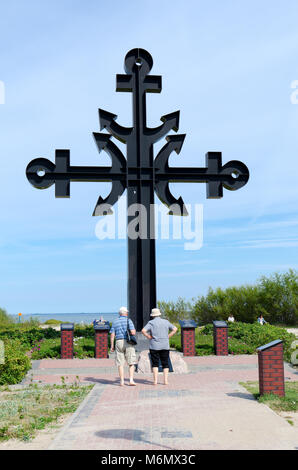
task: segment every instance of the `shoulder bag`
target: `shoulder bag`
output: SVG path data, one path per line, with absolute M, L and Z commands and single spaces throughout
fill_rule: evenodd
M 127 317 L 127 342 L 132 345 L 137 345 L 136 335 L 135 337 L 135 335 L 131 335 L 129 328 L 129 324 L 128 319 Z

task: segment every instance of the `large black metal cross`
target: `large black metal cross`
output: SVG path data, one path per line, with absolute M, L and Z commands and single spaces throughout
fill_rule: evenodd
M 207 152 L 206 157 L 206 167 L 200 168 L 169 167 L 168 160 L 172 151 L 180 152 L 186 135 L 171 135 L 166 138 L 167 142 L 154 159 L 153 145 L 172 130 L 177 132 L 179 127 L 179 110 L 161 117 L 162 124 L 154 129 L 146 126 L 146 93 L 161 93 L 161 76 L 148 75 L 154 63 L 151 56 L 145 49 L 133 49 L 127 53 L 124 64 L 125 74 L 116 75 L 116 91 L 131 92 L 133 100 L 133 127 L 121 127 L 116 121 L 117 116 L 104 110 L 99 109 L 100 130 L 106 129 L 108 133 L 93 133 L 99 152 L 105 150 L 111 158 L 111 167 L 100 167 L 70 166 L 69 150 L 56 150 L 55 163 L 41 157 L 30 162 L 26 171 L 27 177 L 31 184 L 37 188 L 44 189 L 55 183 L 55 197 L 70 197 L 70 181 L 93 182 L 112 182 L 111 193 L 104 199 L 100 196 L 92 215 L 103 215 L 112 211 L 106 205 L 113 205 L 127 188 L 127 203 L 128 209 L 134 204 L 142 205 L 146 210 L 146 218 L 140 224 L 138 238 L 128 236 L 128 303 L 130 315 L 136 326 L 137 332 L 141 330 L 149 318 L 151 308 L 156 307 L 156 269 L 154 227 L 154 214 L 150 208 L 154 203 L 154 191 L 164 204 L 170 207 L 170 215 L 188 215 L 182 197 L 177 199 L 170 193 L 169 182 L 194 182 L 207 184 L 207 198 L 221 198 L 223 194 L 223 187 L 230 190 L 235 190 L 245 185 L 249 177 L 249 172 L 246 166 L 238 161 L 231 161 L 222 166 L 221 152 Z M 111 139 L 111 135 L 127 145 L 127 159 Z M 128 210 L 127 220 L 128 226 L 134 217 Z M 151 235 L 146 233 L 149 226 Z

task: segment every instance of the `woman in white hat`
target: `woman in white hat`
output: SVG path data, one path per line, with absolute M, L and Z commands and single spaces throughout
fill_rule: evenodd
M 154 385 L 157 385 L 159 361 L 160 361 L 163 369 L 164 379 L 164 384 L 168 386 L 169 358 L 169 338 L 173 336 L 177 332 L 177 328 L 167 320 L 160 318 L 161 314 L 160 310 L 158 308 L 154 308 L 151 312 L 152 319 L 146 324 L 142 331 L 143 335 L 150 340 L 150 344 L 149 348 L 152 365 Z

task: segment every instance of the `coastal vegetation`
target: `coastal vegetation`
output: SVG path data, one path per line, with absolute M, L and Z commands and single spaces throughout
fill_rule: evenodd
M 296 338 L 294 334 L 290 333 L 284 328 L 268 324 L 262 326 L 257 323 L 253 324 L 249 324 L 240 322 L 229 323 L 228 328 L 228 350 L 229 354 L 255 354 L 257 348 L 261 346 L 277 339 L 281 339 L 283 342 L 285 360 L 290 361 L 291 355 L 293 351 L 292 345 Z M 196 329 L 195 340 L 196 354 L 200 356 L 215 354 L 213 343 L 213 324 L 208 324 L 203 327 Z M 170 345 L 176 349 L 182 352 L 181 343 L 181 332 L 179 327 L 178 333 L 171 338 Z
M 232 313 L 236 321 L 248 323 L 255 323 L 261 313 L 268 323 L 278 325 L 298 325 L 298 271 L 291 269 L 284 273 L 274 273 L 270 276 L 263 276 L 253 285 L 245 285 L 234 287 L 209 289 L 208 293 L 204 296 L 199 296 L 189 301 L 179 297 L 177 301 L 159 301 L 159 307 L 170 321 L 177 322 L 182 319 L 190 318 L 196 321 L 200 325 L 205 325 L 215 320 L 226 320 Z

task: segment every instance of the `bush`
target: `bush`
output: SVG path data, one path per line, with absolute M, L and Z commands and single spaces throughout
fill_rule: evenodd
M 278 323 L 292 325 L 298 325 L 298 271 L 290 270 L 285 274 L 275 273 L 269 277 L 262 276 L 260 280 L 259 293 L 260 303 L 266 313 L 267 319 L 270 323 Z
M 60 358 L 61 354 L 61 344 L 60 339 L 44 339 L 34 343 L 31 350 L 31 358 L 34 360 L 38 359 L 51 358 Z M 83 337 L 79 338 L 74 338 L 74 358 L 83 358 L 94 357 L 95 343 L 94 338 L 86 338 Z
M 192 311 L 192 318 L 201 324 L 205 324 L 215 320 L 226 320 L 232 312 L 237 321 L 250 322 L 255 321 L 260 312 L 266 317 L 266 311 L 260 306 L 259 299 L 259 291 L 257 286 L 242 286 L 240 287 L 232 287 L 225 289 L 218 288 L 214 290 L 210 288 L 206 296 L 199 297 L 193 306 Z
M 213 355 L 215 354 L 213 340 L 213 325 L 210 324 L 205 326 L 201 331 L 196 330 L 195 343 L 196 355 L 200 356 Z M 230 338 L 229 341 L 229 354 L 252 354 L 255 352 L 255 348 L 251 346 L 246 344 L 241 340 Z M 181 335 L 180 331 L 172 337 L 170 341 L 170 346 L 175 348 L 175 349 L 182 352 L 181 343 Z
M 60 339 L 56 338 L 53 339 L 42 339 L 37 341 L 33 343 L 31 350 L 31 358 L 32 360 L 36 360 L 46 358 L 60 358 L 61 352 L 61 343 Z
M 32 359 L 39 359 L 47 357 L 54 358 L 60 357 L 60 350 L 61 332 L 51 328 L 28 327 L 27 325 L 17 324 L 10 325 L 0 328 L 0 339 L 5 340 L 5 339 L 18 341 L 21 343 L 25 350 L 33 352 Z M 94 357 L 94 329 L 92 325 L 85 326 L 75 325 L 74 332 L 74 338 L 86 338 L 86 343 L 82 351 L 79 347 L 76 352 L 78 357 Z M 39 345 L 43 346 L 38 353 Z M 93 349 L 89 347 L 93 341 Z
M 0 308 L 0 326 L 13 324 L 14 322 L 14 318 L 7 314 L 7 313 L 4 309 Z
M 94 329 L 93 325 L 89 325 L 83 326 L 79 325 L 75 325 L 74 330 L 74 336 L 77 337 L 94 338 Z
M 283 328 L 267 324 L 262 326 L 257 323 L 251 324 L 236 322 L 228 324 L 228 350 L 229 354 L 255 354 L 257 348 L 272 341 L 279 339 L 283 340 L 284 354 L 284 359 L 290 362 L 291 353 L 294 351 L 291 348 L 292 343 L 295 339 L 295 335 L 289 333 Z M 215 354 L 213 340 L 213 324 L 208 324 L 200 330 L 196 329 L 195 344 L 196 354 L 200 356 Z M 181 334 L 179 330 L 170 340 L 170 346 L 181 352 Z
M 290 361 L 291 349 L 291 344 L 295 339 L 295 335 L 289 333 L 283 328 L 267 324 L 263 325 L 263 326 L 257 323 L 253 324 L 249 324 L 240 322 L 228 323 L 229 349 L 229 353 L 240 354 L 253 354 L 257 348 L 272 341 L 279 339 L 283 341 L 284 352 L 284 356 L 287 361 Z M 201 330 L 201 334 L 211 336 L 213 333 L 213 324 L 208 324 Z
M 25 326 L 21 324 L 13 324 L 15 325 L 6 326 L 0 329 L 0 339 L 4 339 L 19 340 L 28 350 L 33 344 L 33 343 L 44 338 L 55 338 L 60 337 L 60 332 L 55 330 L 51 328 L 42 329 L 35 326 L 31 327 Z
M 51 319 L 48 320 L 43 323 L 47 325 L 60 325 L 62 323 L 66 323 L 59 320 Z
M 179 297 L 176 302 L 170 301 L 171 302 L 162 301 L 158 301 L 158 307 L 162 312 L 165 318 L 167 318 L 171 322 L 178 322 L 179 320 L 188 319 L 190 318 L 191 302 L 187 301 L 183 298 Z
M 31 367 L 31 363 L 28 357 L 26 356 L 24 346 L 18 341 L 13 341 L 5 339 L 4 341 L 5 353 L 5 360 L 4 364 L 0 364 L 0 385 L 9 384 L 16 384 L 20 382 L 24 377 L 28 371 Z
M 233 314 L 236 320 L 240 322 L 254 323 L 261 313 L 264 316 L 265 320 L 273 324 L 294 325 L 298 325 L 298 272 L 290 269 L 288 272 L 282 274 L 276 273 L 268 277 L 262 276 L 255 285 L 247 285 L 236 287 L 209 289 L 207 295 L 192 299 L 191 302 L 179 297 L 177 301 L 164 301 L 158 302 L 158 306 L 163 310 L 166 317 L 173 322 L 189 317 L 195 320 L 200 326 L 211 322 L 214 320 L 226 320 L 230 314 Z

